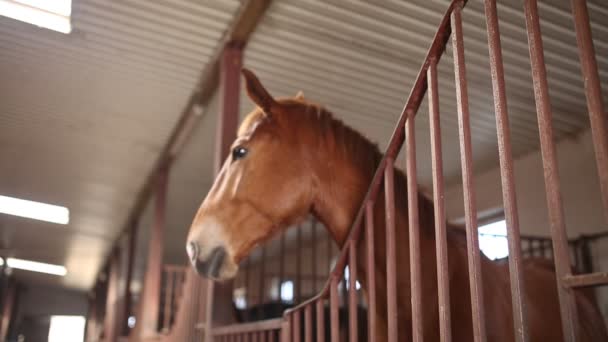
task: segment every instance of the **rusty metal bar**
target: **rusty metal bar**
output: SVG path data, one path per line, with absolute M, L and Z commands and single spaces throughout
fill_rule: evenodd
M 280 338 L 280 342 L 291 342 L 291 314 L 286 314 L 283 319 L 281 325 Z
M 265 246 L 261 246 L 260 270 L 259 275 L 260 273 L 259 286 L 259 294 L 258 292 L 259 299 L 259 303 L 262 304 L 264 303 L 265 283 L 265 270 L 266 254 L 266 250 Z
M 302 298 L 302 278 L 301 255 L 302 249 L 301 245 L 302 235 L 302 227 L 298 224 L 296 232 L 297 233 L 296 240 L 296 280 L 294 284 L 295 288 L 295 292 L 294 301 L 295 303 L 299 303 Z
M 335 276 L 332 276 L 330 282 L 330 315 L 331 337 L 331 342 L 340 341 L 339 322 L 339 306 L 338 291 L 337 289 L 339 278 Z
M 311 222 L 311 237 L 312 243 L 311 247 L 312 257 L 312 275 L 313 281 L 312 288 L 313 294 L 317 294 L 317 223 L 314 218 Z
M 439 318 L 440 328 L 440 338 L 442 342 L 451 342 L 451 324 L 450 301 L 447 244 L 446 218 L 445 211 L 443 169 L 439 106 L 437 71 L 437 60 L 432 58 L 427 72 L 428 86 L 429 115 L 431 144 L 433 189 L 434 216 L 435 226 L 437 269 L 438 293 Z
M 453 53 L 457 101 L 462 174 L 464 195 L 464 202 L 467 242 L 468 268 L 470 283 L 472 314 L 474 342 L 487 341 L 486 333 L 481 269 L 477 230 L 477 224 L 473 178 L 472 150 L 471 141 L 470 123 L 464 54 L 464 48 L 462 24 L 462 5 L 456 5 L 451 15 Z
M 325 338 L 325 330 L 324 307 L 324 300 L 320 297 L 316 302 L 316 342 L 324 342 Z
M 211 331 L 213 336 L 217 336 L 229 334 L 241 334 L 253 332 L 263 330 L 267 330 L 283 328 L 284 319 L 279 318 L 275 318 L 277 319 L 272 319 L 248 323 L 242 323 L 222 326 L 214 327 Z
M 356 249 L 357 242 L 355 239 L 351 239 L 349 245 L 349 288 L 348 292 L 349 298 L 348 308 L 349 316 L 349 341 L 358 342 L 358 321 L 357 312 L 358 308 L 356 283 L 357 283 L 357 247 Z
M 387 300 L 388 342 L 398 342 L 397 309 L 396 270 L 396 243 L 395 220 L 394 182 L 394 159 L 387 159 L 386 166 L 384 173 L 385 197 L 386 209 L 385 207 L 386 223 L 386 254 L 387 292 Z
M 563 278 L 571 274 L 570 258 L 564 218 L 558 172 L 558 168 L 553 137 L 552 122 L 552 114 L 550 105 L 547 80 L 537 4 L 535 0 L 524 0 L 524 15 L 526 23 L 533 82 L 540 137 L 541 153 L 543 164 L 546 194 L 550 227 L 553 243 L 554 258 L 556 267 L 557 281 L 563 332 L 566 341 L 575 341 L 577 332 L 577 316 L 574 292 L 562 285 Z
M 599 179 L 603 202 L 604 214 L 608 222 L 608 124 L 607 113 L 603 102 L 601 86 L 590 24 L 590 22 L 586 0 L 571 0 L 575 29 L 582 72 L 591 126 L 592 136 Z
M 597 286 L 604 285 L 608 285 L 608 272 L 598 272 L 594 273 L 580 275 L 570 275 L 566 276 L 563 280 L 564 286 L 571 287 L 569 288 L 582 287 Z
M 312 305 L 314 304 L 310 304 L 305 307 L 305 342 L 312 342 L 313 340 L 312 317 Z
M 511 146 L 503 63 L 498 18 L 496 6 L 496 0 L 484 0 L 491 73 L 497 130 L 497 136 L 504 208 L 507 228 L 507 234 L 509 254 L 509 266 L 515 339 L 519 342 L 524 342 L 529 340 L 528 326 L 526 318 L 527 314 L 525 296 L 523 275 L 521 263 L 521 251 L 519 221 L 515 189 L 514 170 Z
M 279 264 L 279 284 L 278 297 L 279 301 L 282 301 L 282 287 L 281 285 L 283 284 L 285 275 L 284 276 L 285 252 L 286 236 L 286 232 L 284 232 L 281 236 L 280 243 Z
M 374 218 L 373 207 L 374 205 L 372 201 L 367 201 L 365 204 L 366 239 L 367 259 L 367 283 L 368 305 L 368 331 L 369 341 L 372 342 L 376 341 L 377 329 L 376 300 L 375 257 L 374 234 Z
M 410 257 L 410 273 L 411 295 L 412 319 L 412 340 L 415 342 L 423 342 L 423 331 L 422 296 L 422 287 L 420 241 L 417 176 L 416 159 L 415 126 L 415 113 L 412 111 L 407 111 L 408 116 L 405 127 L 406 133 L 406 161 L 407 181 L 409 241 Z
M 295 310 L 292 315 L 292 341 L 295 342 L 300 342 L 301 340 L 301 311 L 299 310 Z

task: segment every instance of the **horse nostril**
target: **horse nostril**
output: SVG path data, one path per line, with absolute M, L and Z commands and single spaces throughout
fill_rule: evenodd
M 197 260 L 199 252 L 199 247 L 197 243 L 191 241 L 191 242 L 188 243 L 186 247 L 187 253 L 191 261 L 194 262 Z

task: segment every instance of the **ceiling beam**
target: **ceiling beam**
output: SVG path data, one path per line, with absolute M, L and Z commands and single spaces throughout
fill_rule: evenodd
M 272 0 L 248 0 L 243 2 L 236 14 L 234 19 L 225 32 L 210 59 L 202 71 L 198 82 L 181 113 L 178 121 L 163 148 L 154 166 L 137 196 L 121 234 L 127 233 L 131 228 L 131 223 L 136 222 L 143 211 L 147 202 L 151 195 L 160 170 L 167 165 L 172 163 L 182 150 L 197 124 L 203 116 L 204 112 L 203 108 L 207 106 L 219 85 L 219 70 L 222 53 L 227 46 L 237 46 L 244 47 L 263 17 Z

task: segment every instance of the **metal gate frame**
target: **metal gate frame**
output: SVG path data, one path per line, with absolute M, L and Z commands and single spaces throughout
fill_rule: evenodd
M 421 311 L 420 262 L 414 123 L 416 114 L 427 91 L 431 134 L 433 195 L 436 241 L 440 333 L 441 341 L 451 341 L 450 297 L 448 279 L 444 198 L 437 77 L 437 65 L 451 36 L 452 40 L 457 102 L 469 274 L 474 342 L 487 341 L 485 325 L 472 163 L 471 137 L 462 24 L 462 12 L 467 0 L 452 0 L 440 24 L 381 161 L 328 282 L 317 296 L 284 313 L 283 319 L 215 328 L 212 334 L 221 341 L 257 339 L 274 341 L 276 332 L 280 332 L 281 341 L 301 341 L 301 320 L 303 315 L 305 342 L 325 341 L 324 303 L 329 300 L 331 341 L 339 341 L 338 284 L 343 275 L 345 266 L 350 265 L 349 287 L 354 290 L 357 278 L 357 243 L 366 243 L 369 341 L 376 341 L 377 324 L 375 317 L 376 301 L 374 247 L 373 206 L 383 186 L 385 194 L 388 333 L 388 341 L 397 342 L 396 265 L 394 182 L 394 163 L 404 143 L 406 147 L 411 280 L 413 341 L 422 341 Z M 608 271 L 574 275 L 571 267 L 552 128 L 552 118 L 537 4 L 536 0 L 523 0 L 538 122 L 547 201 L 564 337 L 566 341 L 576 341 L 578 328 L 574 292 L 576 288 L 608 284 Z M 496 0 L 484 0 L 491 74 L 495 108 L 501 177 L 509 250 L 509 264 L 515 336 L 518 342 L 529 341 L 521 266 L 520 234 L 514 180 L 503 65 Z M 602 196 L 604 213 L 608 220 L 608 129 L 591 32 L 586 0 L 571 0 L 574 22 Z M 349 340 L 357 341 L 357 291 L 349 291 Z M 316 309 L 316 334 L 313 330 L 312 311 Z

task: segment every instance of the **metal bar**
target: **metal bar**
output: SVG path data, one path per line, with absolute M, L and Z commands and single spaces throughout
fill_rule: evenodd
M 328 277 L 331 272 L 331 263 L 332 243 L 332 239 L 330 234 L 328 230 L 327 235 L 327 243 L 326 247 L 327 259 L 327 271 Z
M 292 341 L 296 342 L 300 342 L 301 340 L 301 311 L 299 310 L 295 310 L 292 316 L 293 323 L 292 326 L 293 327 L 292 334 Z
M 279 276 L 279 293 L 278 295 L 279 301 L 282 301 L 282 285 L 284 281 L 285 252 L 286 236 L 286 232 L 284 232 L 281 236 L 280 244 L 279 263 L 279 267 L 280 271 Z
M 368 317 L 368 338 L 370 342 L 374 342 L 376 340 L 377 330 L 376 283 L 375 274 L 376 276 L 375 263 L 374 229 L 374 221 L 373 202 L 367 201 L 365 204 L 365 219 L 367 259 L 367 279 L 368 309 L 367 313 Z
M 411 299 L 412 315 L 412 338 L 414 342 L 423 342 L 423 328 L 422 299 L 420 238 L 417 181 L 415 130 L 415 113 L 411 111 L 407 111 L 408 117 L 405 125 L 406 135 L 406 154 L 407 186 L 408 204 L 410 264 Z
M 442 342 L 451 342 L 451 325 L 450 302 L 449 280 L 448 265 L 446 220 L 444 194 L 444 187 L 441 138 L 439 104 L 437 69 L 437 60 L 432 58 L 427 72 L 428 86 L 429 115 L 431 144 L 433 193 L 437 267 L 438 297 L 440 332 L 440 338 Z
M 479 342 L 487 340 L 486 334 L 480 259 L 480 252 L 478 244 L 476 211 L 475 202 L 475 194 L 473 185 L 472 152 L 467 90 L 462 23 L 462 5 L 456 5 L 451 16 L 454 67 L 458 110 L 459 133 L 464 200 L 467 242 L 468 268 L 470 283 L 472 314 L 474 341 Z
M 259 303 L 262 304 L 264 303 L 265 277 L 265 268 L 266 250 L 265 246 L 261 246 L 261 252 L 260 269 L 259 290 L 258 297 L 259 295 Z
M 535 0 L 524 0 L 524 9 L 533 79 L 535 100 L 538 120 L 541 150 L 543 165 L 547 203 L 549 214 L 549 221 L 553 243 L 553 247 L 557 278 L 557 285 L 559 297 L 563 332 L 566 341 L 575 341 L 578 321 L 574 294 L 572 290 L 562 286 L 562 279 L 566 276 L 571 274 L 570 260 L 559 180 L 558 169 L 552 130 L 552 119 L 544 57 L 537 4 Z
M 338 277 L 332 275 L 330 282 L 330 314 L 331 336 L 331 342 L 340 342 L 339 323 L 339 305 L 337 285 L 338 285 Z
M 286 314 L 281 324 L 280 341 L 283 342 L 291 342 L 291 321 L 290 314 Z
M 313 340 L 312 318 L 312 304 L 310 304 L 305 307 L 305 342 L 312 342 Z
M 325 329 L 324 308 L 324 300 L 320 297 L 316 302 L 316 342 L 325 342 Z
M 166 269 L 165 276 L 165 289 L 164 304 L 163 317 L 161 330 L 169 329 L 169 325 L 170 317 L 172 289 L 171 286 L 171 276 L 172 272 L 167 270 Z
M 253 342 L 258 342 L 258 334 L 256 332 L 252 332 L 251 334 L 250 332 L 251 340 Z
M 526 318 L 527 314 L 522 267 L 521 262 L 521 251 L 519 221 L 515 189 L 514 170 L 510 137 L 508 113 L 500 35 L 496 4 L 496 0 L 484 0 L 492 82 L 495 107 L 496 124 L 503 199 L 507 229 L 507 234 L 509 253 L 509 266 L 515 339 L 519 342 L 529 341 L 528 327 Z
M 277 319 L 272 319 L 254 322 L 248 323 L 242 323 L 223 326 L 215 327 L 212 330 L 213 337 L 214 336 L 229 334 L 237 334 L 253 332 L 262 330 L 279 329 L 284 327 L 284 320 L 280 318 L 275 318 Z
M 356 286 L 357 282 L 357 250 L 356 246 L 357 242 L 355 239 L 351 239 L 349 245 L 349 288 L 348 292 L 349 298 L 348 310 L 349 314 L 349 341 L 353 342 L 358 342 L 358 321 L 357 312 L 358 308 L 357 297 L 357 290 Z
M 276 332 L 277 334 L 276 330 L 269 330 L 268 337 L 268 341 L 271 342 L 275 342 L 276 338 Z
M 566 276 L 563 280 L 564 286 L 571 288 L 580 287 L 584 287 L 604 285 L 608 285 L 608 272 L 597 272 L 595 273 L 586 274 L 580 275 L 570 275 Z
M 302 227 L 298 225 L 296 231 L 297 235 L 296 240 L 296 266 L 295 297 L 295 302 L 298 303 L 302 300 L 302 282 L 301 275 L 302 277 L 301 255 L 302 250 L 301 246 L 302 234 Z
M 264 330 L 262 330 L 258 332 L 258 338 L 260 342 L 263 342 L 267 340 L 266 335 L 266 331 Z
M 608 222 L 608 116 L 603 102 L 601 85 L 598 72 L 598 67 L 596 59 L 586 0 L 571 0 L 580 61 L 590 119 L 592 136 L 599 179 L 603 202 L 604 214 Z
M 250 284 L 250 277 L 251 259 L 247 257 L 246 261 L 245 274 L 244 280 L 245 284 L 245 291 L 244 295 L 245 299 L 245 308 L 247 309 L 250 303 L 249 289 L 251 288 L 249 282 Z M 250 310 L 246 310 L 245 313 L 245 321 L 249 321 Z M 279 292 L 280 290 L 280 285 L 279 287 Z
M 385 196 L 386 234 L 386 254 L 387 292 L 387 300 L 388 342 L 398 342 L 397 309 L 396 271 L 396 243 L 395 220 L 394 182 L 394 159 L 387 159 L 386 166 L 384 173 Z
M 312 243 L 311 247 L 312 253 L 312 275 L 313 281 L 312 288 L 313 294 L 317 294 L 317 223 L 314 218 L 311 222 L 311 232 L 312 238 L 311 236 Z

